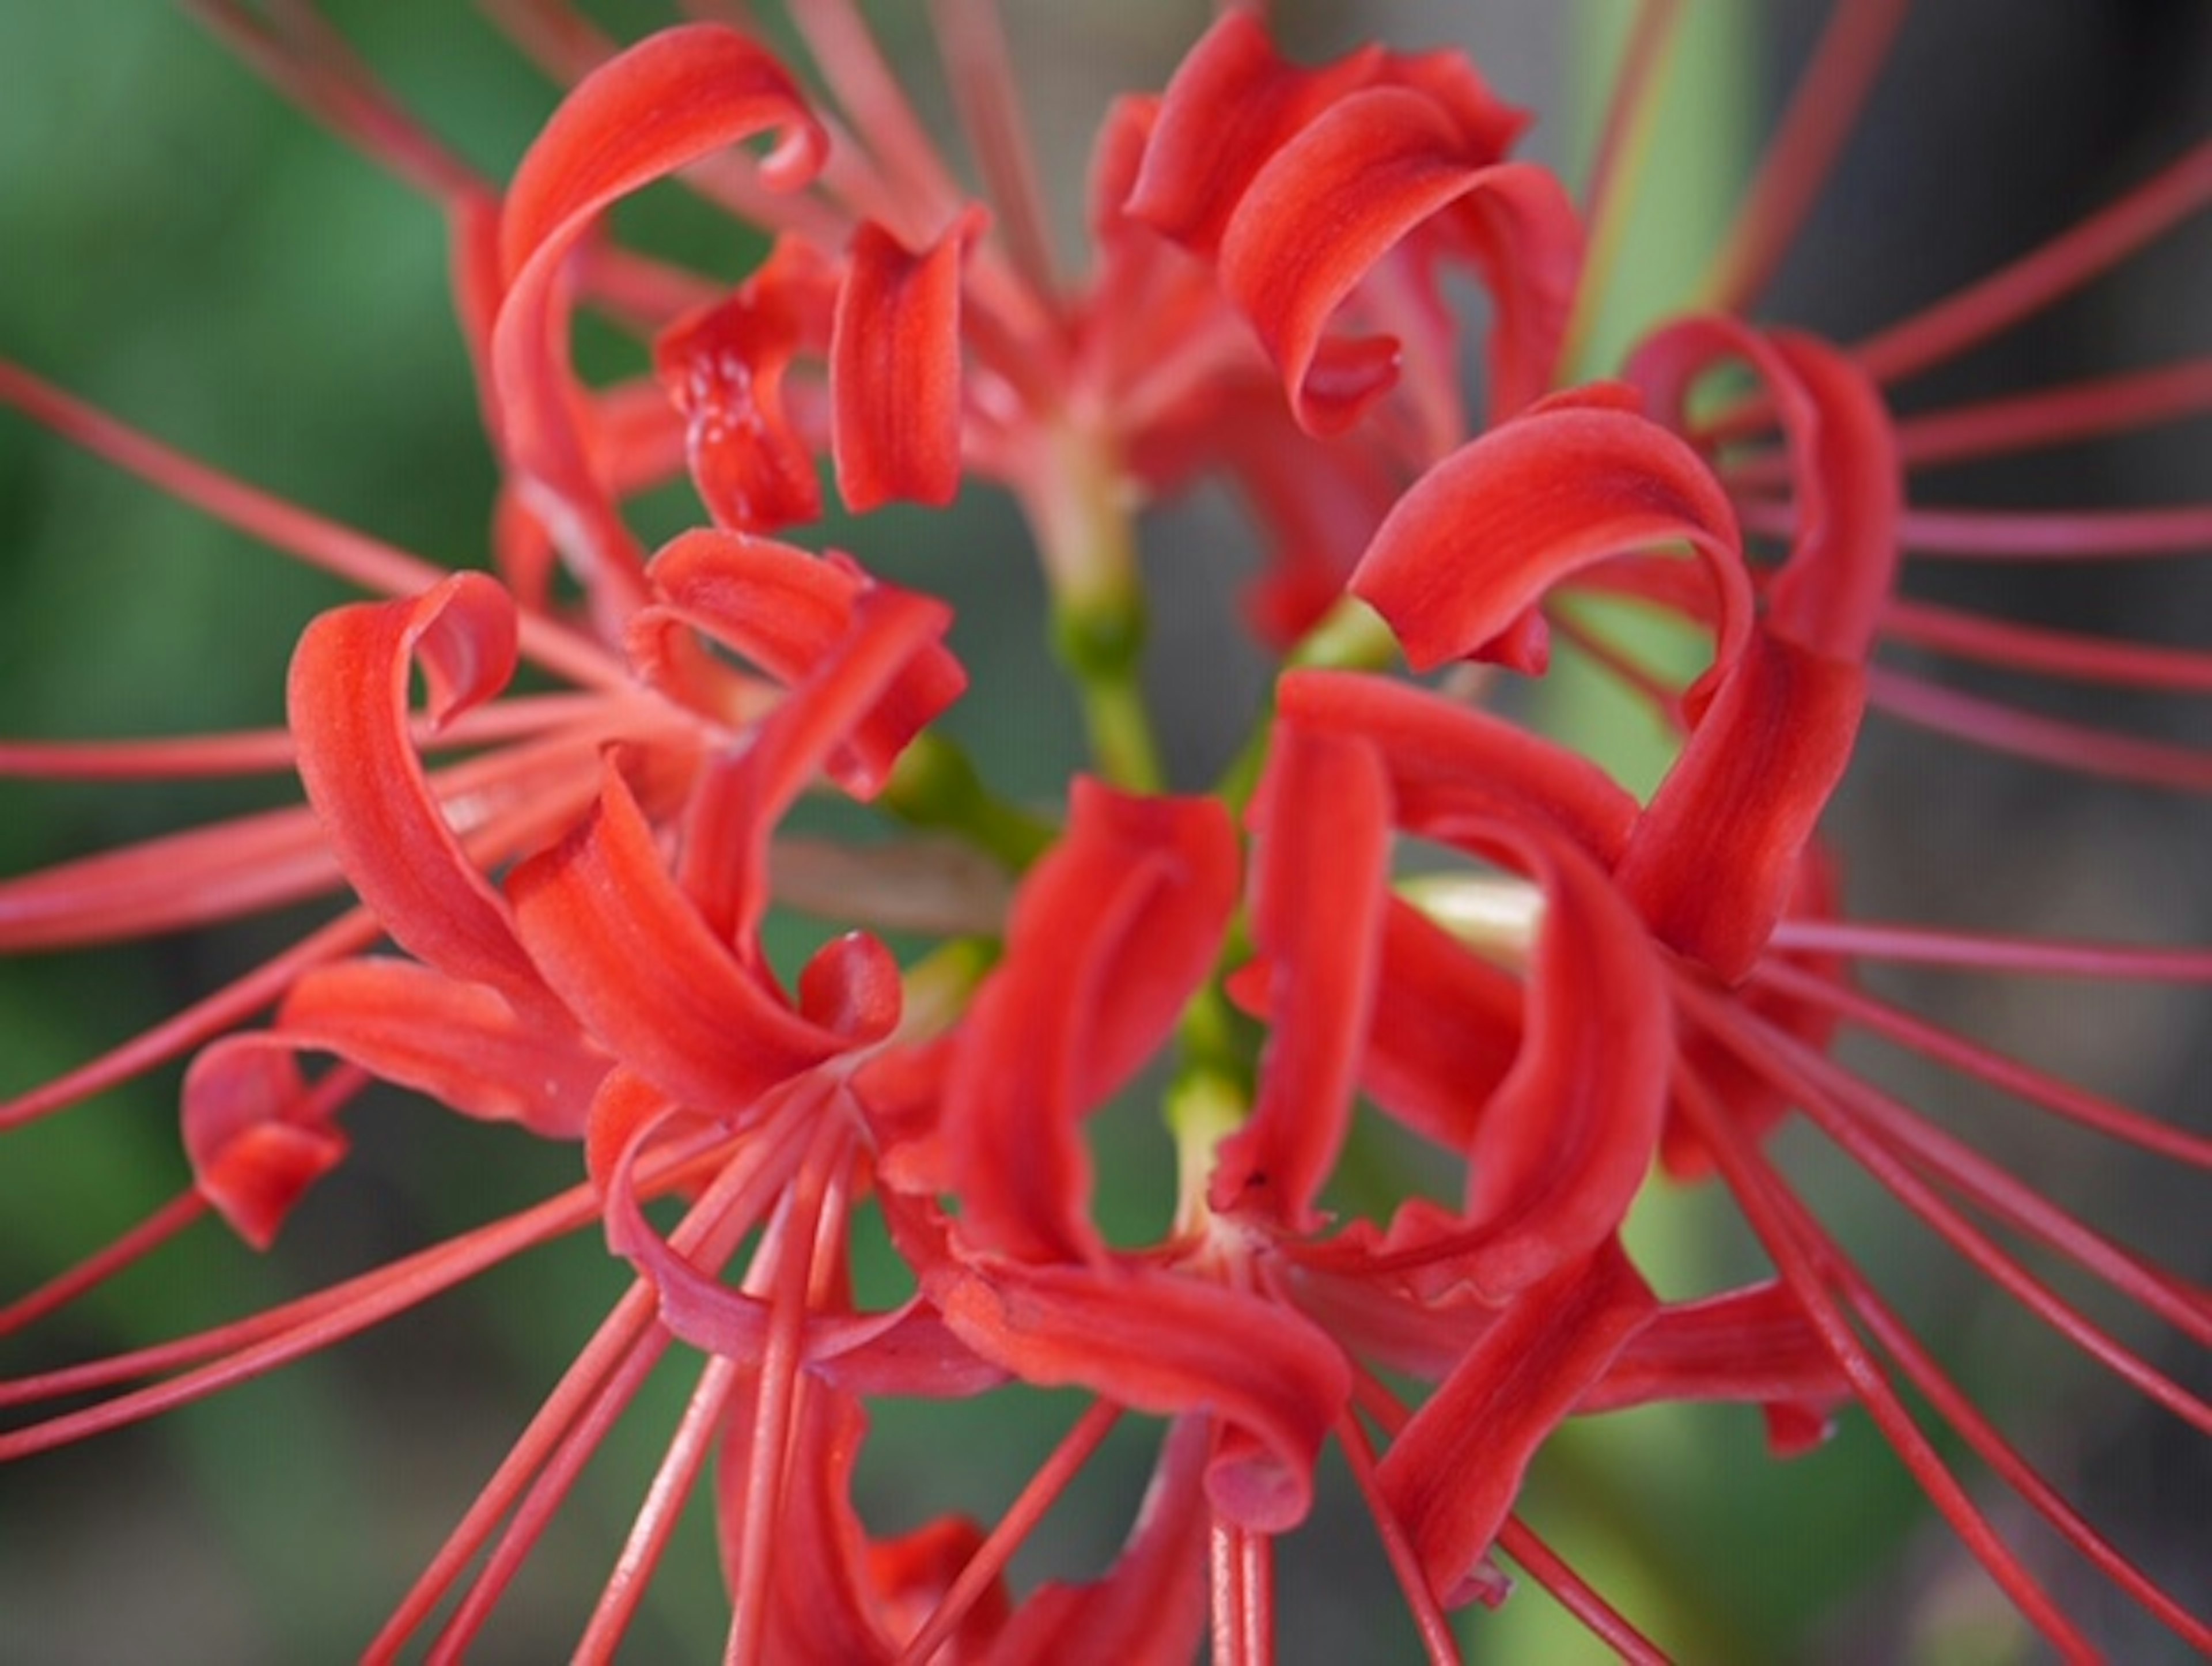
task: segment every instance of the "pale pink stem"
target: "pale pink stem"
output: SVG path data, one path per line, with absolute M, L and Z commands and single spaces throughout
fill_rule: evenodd
M 1419 1631 L 1425 1654 L 1433 1666 L 1455 1666 L 1462 1659 L 1449 1618 L 1435 1598 L 1412 1543 L 1380 1487 L 1373 1445 L 1355 1413 L 1346 1409 L 1336 1420 L 1337 1440 L 1378 1532 L 1388 1559 Z
M 1701 289 L 1705 305 L 1729 314 L 1746 313 L 1766 286 L 1816 198 L 1905 17 L 1909 0 L 1838 0 L 1748 192 Z
M 368 1651 L 369 1659 L 392 1660 L 410 1635 L 422 1624 L 490 1537 L 495 1528 L 544 1466 L 557 1460 L 576 1421 L 595 1402 L 610 1375 L 636 1348 L 665 1349 L 669 1334 L 657 1328 L 647 1336 L 659 1298 L 653 1286 L 642 1278 L 630 1287 L 565 1373 L 381 1631 Z M 718 1267 L 732 1251 L 785 1177 L 795 1125 L 787 1120 L 772 1122 L 739 1142 L 733 1154 L 726 1145 L 706 1153 L 687 1152 L 653 1177 L 656 1190 L 697 1176 L 703 1164 L 716 1166 L 713 1181 L 672 1233 L 670 1242 L 680 1253 L 696 1253 Z M 595 1189 L 582 1188 L 594 1216 L 600 1211 Z
M 1274 1592 L 1271 1535 L 1243 1528 L 1235 1529 L 1240 1610 L 1243 1622 L 1240 1632 L 1241 1658 L 1250 1666 L 1271 1666 L 1276 1658 L 1274 1639 Z
M 1929 1127 L 1884 1096 L 1856 1091 L 1844 1072 L 1738 1010 L 1697 998 L 1692 1003 L 1712 1035 L 1777 1086 L 1797 1098 L 1807 1116 L 1873 1178 L 1966 1260 L 2058 1334 L 2150 1399 L 2203 1432 L 2212 1433 L 2212 1408 L 2107 1335 L 2027 1271 L 1920 1179 L 1869 1124 L 1925 1153 L 1935 1152 L 1988 1196 L 2002 1195 L 1990 1182 L 1998 1177 L 2013 1183 L 2014 1197 L 2027 1190 L 1979 1155 Z M 2181 1323 L 2194 1316 L 2199 1337 L 2212 1342 L 2212 1316 L 2200 1298 L 2192 1315 L 2187 1304 L 2152 1303 L 2160 1316 Z M 2080 1235 L 2094 1237 L 2056 1210 L 2051 1211 Z
M 995 0 L 932 0 L 930 9 L 957 110 L 1001 224 L 1014 268 L 1048 313 L 1060 294 L 1042 192 L 1024 121 L 1018 106 L 1017 85 Z
M 2212 1657 L 2212 1626 L 2200 1621 L 2128 1560 L 2011 1446 L 1936 1363 L 1855 1267 L 1841 1262 L 1832 1270 L 1847 1298 L 1881 1345 L 1896 1359 L 1908 1378 L 1989 1466 L 2082 1555 L 2199 1653 Z
M 1804 971 L 1771 956 L 1753 973 L 1756 982 L 1796 1000 L 1819 1005 L 1886 1039 L 1939 1061 L 2078 1125 L 2153 1153 L 2197 1168 L 2212 1170 L 2212 1140 L 2170 1126 L 1967 1040 L 1857 990 Z
M 1676 1078 L 1674 1103 L 1709 1149 L 1747 1219 L 1869 1414 L 1915 1480 L 2024 1616 L 2070 1660 L 2093 1661 L 2096 1652 L 2008 1546 L 1937 1455 L 1827 1287 L 1826 1268 L 1839 1254 L 1823 1228 L 1808 1217 L 1755 1147 L 1692 1075 L 1681 1072 Z
M 331 521 L 199 463 L 52 387 L 15 365 L 0 361 L 0 404 L 13 405 L 45 427 L 166 493 L 311 565 L 378 593 L 399 597 L 419 594 L 451 576 L 450 572 L 362 533 Z M 520 620 L 520 651 L 543 667 L 586 686 L 627 691 L 632 682 L 626 666 L 599 645 L 547 617 L 526 613 Z
M 708 1456 L 738 1371 L 734 1362 L 719 1356 L 708 1359 L 608 1583 L 574 1656 L 575 1662 L 611 1662 L 624 1637 Z
M 87 741 L 0 740 L 0 776 L 58 781 L 172 781 L 288 772 L 296 762 L 296 745 L 289 729 L 275 728 L 199 735 Z M 420 751 L 449 750 L 524 737 L 604 714 L 607 705 L 602 696 L 569 694 L 505 697 L 439 727 L 418 718 L 410 724 L 410 739 Z
M 899 1657 L 902 1666 L 924 1666 L 946 1643 L 975 1602 L 991 1590 L 1018 1550 L 1119 1420 L 1122 1408 L 1101 1399 L 1091 1403 L 1030 1479 L 940 1599 L 925 1623 L 905 1645 Z
M 1878 381 L 1893 382 L 1963 350 L 2016 323 L 2097 276 L 2212 200 L 2212 139 L 2200 142 L 2159 173 L 2016 261 L 1953 295 L 1858 344 L 1853 356 Z
M 2190 693 L 2212 692 L 2212 654 L 2106 638 L 1984 617 L 1926 603 L 1894 597 L 1885 605 L 1881 627 L 1887 637 L 1955 656 L 2018 671 L 2105 684 Z
M 1500 1528 L 1498 1543 L 1584 1626 L 1627 1661 L 1639 1663 L 1639 1666 L 1666 1666 L 1667 1656 L 1582 1578 L 1570 1566 L 1516 1516 L 1509 1516 Z
M 205 1214 L 210 1206 L 197 1190 L 185 1190 L 106 1246 L 0 1310 L 0 1335 L 10 1335 L 63 1308 L 149 1255 Z
M 295 103 L 414 189 L 438 202 L 490 194 L 489 184 L 422 129 L 396 104 L 337 33 L 308 5 L 289 3 L 271 7 L 276 16 L 265 16 L 238 0 L 185 0 L 190 9 L 237 55 Z
M 2187 792 L 2212 791 L 2212 755 L 2198 750 L 2139 738 L 2025 711 L 1873 666 L 1866 672 L 1869 702 L 1897 718 L 1986 747 L 2093 775 Z
M 1907 508 L 1899 519 L 1900 544 L 1921 557 L 2031 561 L 2098 561 L 2184 555 L 2212 550 L 2212 503 L 2148 508 L 2021 510 Z M 1786 538 L 1797 533 L 1796 510 L 1786 501 L 1741 498 L 1735 506 L 1745 532 Z

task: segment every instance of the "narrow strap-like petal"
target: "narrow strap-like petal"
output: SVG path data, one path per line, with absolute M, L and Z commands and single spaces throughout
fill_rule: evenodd
M 874 222 L 864 222 L 855 233 L 837 305 L 830 350 L 833 450 L 840 492 L 848 508 L 858 514 L 901 498 L 942 506 L 956 496 L 961 478 L 960 298 L 962 256 L 981 222 L 970 214 L 950 227 L 930 248 L 914 254 Z
M 1213 961 L 1236 898 L 1238 866 L 1235 827 L 1213 800 L 1135 797 L 1079 780 L 1067 835 L 1028 875 L 1017 897 L 1005 957 L 977 995 L 956 1042 L 944 1097 L 944 1129 L 963 1201 L 962 1234 L 973 1246 L 1042 1261 L 1091 1262 L 1103 1250 L 1089 1215 L 1090 1168 L 1076 1123 L 1111 1094 L 1158 1047 Z
M 727 27 L 697 24 L 659 33 L 601 66 L 577 85 L 525 155 L 507 198 L 499 237 L 507 287 L 492 332 L 491 362 L 504 452 L 531 489 L 531 504 L 592 582 L 635 583 L 637 550 L 617 518 L 576 419 L 580 392 L 568 361 L 567 258 L 611 203 L 724 147 L 766 131 L 778 136 L 763 173 L 772 185 L 801 185 L 820 166 L 828 138 L 787 72 L 762 48 Z
M 304 632 L 292 661 L 287 701 L 301 776 L 347 877 L 394 939 L 420 958 L 463 982 L 484 982 L 526 1001 L 539 989 L 537 973 L 515 939 L 505 906 L 452 831 L 432 793 L 408 732 L 410 667 L 419 660 L 425 672 L 433 722 L 447 721 L 503 689 L 515 665 L 517 615 L 497 583 L 480 575 L 461 573 L 415 600 L 347 605 L 320 616 Z
M 1378 1470 L 1382 1488 L 1413 1541 L 1434 1593 L 1448 1605 L 1474 1594 L 1468 1584 L 1511 1509 L 1530 1458 L 1652 1314 L 1656 1303 L 1616 1243 L 1608 1243 L 1581 1264 L 1567 1267 L 1518 1297 L 1394 1440 Z

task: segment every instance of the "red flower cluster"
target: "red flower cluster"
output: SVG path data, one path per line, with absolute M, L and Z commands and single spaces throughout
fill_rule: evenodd
M 303 634 L 289 682 L 289 732 L 108 747 L 7 748 L 9 771 L 210 774 L 295 763 L 307 803 L 0 883 L 0 945 L 24 951 L 196 924 L 348 887 L 358 903 L 295 949 L 149 1034 L 0 1109 L 19 1125 L 186 1054 L 182 1121 L 191 1189 L 137 1231 L 0 1312 L 0 1329 L 38 1320 L 211 1211 L 264 1247 L 344 1158 L 346 1103 L 371 1079 L 579 1146 L 586 1183 L 543 1206 L 273 1310 L 137 1353 L 0 1385 L 0 1398 L 106 1397 L 0 1433 L 15 1459 L 131 1422 L 322 1348 L 562 1231 L 597 1222 L 638 1277 L 370 1649 L 389 1658 L 489 1548 L 440 1657 L 474 1636 L 583 1462 L 672 1344 L 706 1360 L 580 1653 L 618 1642 L 687 1497 L 718 1453 L 714 1494 L 738 1661 L 1272 1657 L 1272 1547 L 1313 1506 L 1316 1460 L 1334 1441 L 1368 1504 L 1423 1639 L 1455 1657 L 1448 1608 L 1501 1598 L 1502 1554 L 1626 1655 L 1657 1652 L 1545 1546 L 1515 1509 L 1524 1471 L 1566 1419 L 1664 1400 L 1757 1405 L 1786 1454 L 1856 1403 L 2028 1619 L 2063 1652 L 2092 1640 L 1994 1527 L 1900 1396 L 1915 1389 L 2032 1509 L 2180 1637 L 2212 1648 L 2212 1631 L 2143 1575 L 2015 1454 L 1894 1316 L 1770 1161 L 1765 1136 L 1799 1114 L 2000 1286 L 2148 1395 L 2203 1431 L 2212 1408 L 2094 1324 L 1984 1224 L 2061 1255 L 2197 1342 L 2212 1342 L 2212 1298 L 2040 1196 L 1835 1060 L 1847 1025 L 1926 1054 L 2054 1114 L 2199 1170 L 2212 1146 L 1948 1034 L 1861 991 L 1856 956 L 2202 982 L 2212 954 L 2022 941 L 1853 922 L 1820 837 L 1890 635 L 2163 687 L 2202 686 L 2202 659 L 1942 612 L 1898 594 L 1900 552 L 2002 538 L 1996 520 L 1906 507 L 1905 467 L 1930 451 L 1994 450 L 2138 420 L 2130 384 L 2037 395 L 1916 426 L 1893 420 L 1881 385 L 2004 326 L 2212 198 L 2212 151 L 2201 148 L 2087 227 L 1856 350 L 1743 320 L 1742 309 L 1815 187 L 1900 8 L 1842 8 L 1721 269 L 1715 309 L 1665 325 L 1613 378 L 1565 382 L 1586 223 L 1607 212 L 1612 152 L 1580 209 L 1548 172 L 1511 155 L 1525 119 L 1450 54 L 1379 49 L 1302 68 L 1229 10 L 1165 89 L 1115 106 L 1098 139 L 1088 277 L 1057 273 L 987 5 L 938 9 L 992 207 L 969 202 L 844 0 L 793 6 L 823 85 L 814 92 L 753 35 L 695 22 L 622 51 L 553 0 L 494 9 L 575 85 L 503 189 L 447 155 L 304 10 L 197 9 L 274 79 L 450 212 L 459 299 L 501 469 L 495 572 L 447 575 L 208 471 L 0 366 L 0 398 L 181 496 L 384 597 L 336 610 Z M 1097 777 L 1032 808 L 1002 800 L 934 725 L 968 682 L 945 641 L 950 611 L 836 554 L 777 539 L 821 520 L 825 477 L 851 510 L 1010 489 L 1035 529 L 1054 641 L 1085 705 Z M 1166 792 L 1137 674 L 1142 599 L 1130 508 L 1200 481 L 1227 482 L 1250 505 L 1269 564 L 1250 601 L 1258 633 L 1283 656 L 1247 757 L 1210 794 Z M 868 1402 L 1077 1385 L 1096 1399 L 998 1524 L 872 1536 L 851 1494 Z M 1575 751 L 1485 707 L 1480 676 L 1424 684 L 1389 672 L 1472 664 L 1540 675 L 1553 636 L 1599 655 L 1679 734 L 1671 769 L 1646 802 Z M 1119 1560 L 1100 1577 L 1016 1591 L 1006 1576 L 1044 1511 L 1125 1411 L 1164 1420 L 1152 1490 Z M 1654 1173 L 1715 1178 L 1766 1247 L 1772 1277 L 1690 1301 L 1662 1301 L 1623 1248 L 1621 1231 Z M 1134 1083 L 1161 1081 L 1180 1165 L 1171 1228 L 1148 1244 L 1112 1242 L 1095 1217 L 1086 1120 Z M 733 289 L 625 248 L 610 234 L 617 202 L 677 174 L 771 234 L 774 242 Z M 1457 1165 L 1449 1198 L 1352 1214 L 1329 1190 L 1357 1123 L 1377 1117 Z M 1577 609 L 1613 597 L 1674 617 L 1710 643 L 1702 671 L 1678 685 L 1624 658 Z M 579 375 L 569 322 L 591 307 L 651 340 L 655 374 L 594 386 Z M 878 811 L 891 837 L 848 851 L 799 848 L 787 815 L 808 793 L 832 793 Z M 908 1298 L 878 1311 L 856 1297 L 849 1226 L 876 1210 L 911 1276 Z M 1977 706 L 1953 727 L 2091 769 L 2099 739 Z M 1445 286 L 1472 276 L 1491 299 L 1486 405 L 1471 419 L 1459 388 L 1460 322 Z M 866 927 L 780 975 L 763 937 L 774 902 Z M 629 501 L 688 472 L 708 522 L 648 553 Z M 1650 94 L 1673 4 L 1648 5 L 1615 95 L 1619 138 Z M 2092 516 L 2048 524 L 2067 553 L 2115 548 L 2129 527 Z M 2201 762 L 2142 751 L 2132 771 L 2201 785 Z M 574 691 L 507 691 L 526 660 Z

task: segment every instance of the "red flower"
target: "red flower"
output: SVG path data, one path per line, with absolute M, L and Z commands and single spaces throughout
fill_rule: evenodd
M 1862 961 L 1901 960 L 2201 984 L 2212 955 L 1853 921 L 1830 805 L 1882 711 L 2088 773 L 2185 789 L 2212 779 L 2195 751 L 2062 724 L 1896 671 L 1881 651 L 1915 644 L 2015 669 L 2198 690 L 2201 656 L 1982 617 L 1908 598 L 1908 552 L 2142 550 L 2203 543 L 2194 508 L 2039 518 L 1929 508 L 1913 471 L 1925 463 L 2121 428 L 2203 408 L 2194 366 L 1900 417 L 1888 384 L 2002 329 L 2212 197 L 2203 149 L 1986 283 L 1851 350 L 1743 319 L 1807 208 L 1903 9 L 1842 8 L 1719 258 L 1702 308 L 1656 329 L 1605 380 L 1568 380 L 1590 298 L 1606 277 L 1620 165 L 1679 7 L 1643 11 L 1580 211 L 1550 173 L 1510 154 L 1526 121 L 1454 54 L 1280 56 L 1255 14 L 1230 9 L 1162 92 L 1107 118 L 1091 194 L 1086 277 L 1061 277 L 1003 41 L 982 0 L 933 13 L 992 206 L 971 203 L 844 0 L 793 7 L 817 88 L 752 33 L 692 22 L 623 50 L 554 0 L 492 9 L 574 86 L 502 188 L 427 135 L 305 9 L 198 9 L 274 81 L 447 210 L 458 303 L 501 471 L 496 577 L 443 572 L 215 473 L 1 365 L 0 401 L 376 598 L 323 613 L 301 637 L 283 733 L 0 750 L 0 769 L 156 778 L 297 769 L 307 801 L 0 883 L 0 944 L 17 950 L 123 939 L 349 889 L 358 904 L 259 970 L 98 1060 L 0 1106 L 1 1128 L 189 1054 L 180 1110 L 191 1185 L 143 1225 L 0 1311 L 18 1329 L 70 1304 L 212 1209 L 258 1248 L 346 1159 L 340 1115 L 372 1078 L 580 1148 L 573 1189 L 521 1213 L 236 1323 L 0 1384 L 0 1402 L 107 1395 L 0 1432 L 0 1458 L 25 1458 L 217 1391 L 375 1323 L 563 1231 L 597 1224 L 635 1279 L 370 1646 L 389 1658 L 451 1600 L 441 1656 L 478 1634 L 611 1424 L 680 1342 L 703 1358 L 579 1652 L 612 1651 L 710 1458 L 734 1660 L 1217 1658 L 1275 1651 L 1275 1547 L 1315 1511 L 1332 1442 L 1370 1516 L 1425 1650 L 1452 1657 L 1449 1608 L 1502 1600 L 1516 1562 L 1621 1653 L 1656 1648 L 1523 1519 L 1524 1482 L 1571 1417 L 1717 1399 L 1759 1406 L 1780 1456 L 1860 1406 L 2021 1613 L 2062 1652 L 2094 1652 L 2098 1623 L 2075 1612 L 1953 1469 L 1905 1383 L 2032 1512 L 2176 1636 L 2212 1649 L 2212 1633 L 2016 1452 L 1929 1353 L 1783 1172 L 1772 1135 L 1797 1119 L 2018 1302 L 2150 1401 L 2211 1433 L 2212 1408 L 2005 1241 L 2018 1237 L 2201 1344 L 2212 1298 L 1946 1132 L 1833 1049 L 1846 1031 L 1892 1042 L 2179 1169 L 2212 1167 L 2212 1146 L 2005 1056 L 1862 988 Z M 1006 488 L 1027 516 L 1050 595 L 1049 636 L 1083 704 L 1093 772 L 1035 812 L 998 795 L 938 726 L 966 678 L 949 608 L 917 591 L 769 535 L 824 516 L 823 479 L 854 512 Z M 1139 676 L 1134 505 L 1202 481 L 1245 497 L 1266 543 L 1262 635 L 1283 651 L 1253 744 L 1211 794 L 1167 792 Z M 938 1513 L 883 1534 L 858 1481 L 872 1402 L 1078 1389 L 1086 1404 L 1058 1447 L 991 1526 Z M 1540 677 L 1556 640 L 1646 696 L 1674 738 L 1648 799 L 1482 697 L 1493 670 Z M 1162 1425 L 1146 1498 L 1110 1567 L 1018 1590 L 1008 1572 L 1127 1413 Z M 1661 1174 L 1723 1190 L 1770 1271 L 1741 1287 L 1666 1299 L 1624 1235 Z M 610 212 L 646 186 L 683 177 L 772 240 L 749 272 L 713 280 L 626 248 Z M 1091 1129 L 1161 1080 L 1173 1164 L 1152 1188 L 1166 1224 L 1124 1242 L 1099 1207 Z M 1662 673 L 1615 641 L 1584 604 L 1624 601 L 1670 618 L 1710 647 L 1694 672 Z M 580 371 L 572 323 L 589 309 L 649 349 L 653 374 L 599 386 Z M 1471 421 L 1446 283 L 1472 275 L 1486 292 L 1487 404 Z M 635 500 L 688 473 L 708 522 L 647 552 Z M 793 831 L 809 793 L 835 793 L 877 836 L 848 845 Z M 783 901 L 860 927 L 793 955 L 769 915 Z M 1409 1174 L 1362 1191 L 1375 1140 L 1417 1148 Z M 862 1278 L 860 1231 L 879 1217 L 895 1291 Z M 510 692 L 525 662 L 573 686 Z

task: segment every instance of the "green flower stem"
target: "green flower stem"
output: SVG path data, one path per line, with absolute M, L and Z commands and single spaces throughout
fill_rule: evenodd
M 951 833 L 1017 874 L 1025 870 L 1054 842 L 1059 831 L 1050 821 L 998 796 L 988 788 L 971 759 L 957 743 L 933 731 L 919 736 L 899 759 L 878 802 L 913 826 Z
M 1361 599 L 1347 593 L 1285 654 L 1281 669 L 1381 670 L 1389 666 L 1397 654 L 1397 642 L 1382 617 Z M 1213 789 L 1233 811 L 1241 812 L 1255 788 L 1266 758 L 1274 716 L 1272 702 Z
M 1083 709 L 1093 762 L 1101 776 L 1115 785 L 1137 793 L 1162 791 L 1165 779 L 1139 674 L 1147 623 L 1142 581 L 1118 462 L 1107 444 L 1091 434 L 1063 425 L 1021 498 L 1036 535 L 1052 594 L 1051 638 L 1054 649 L 1075 685 Z

